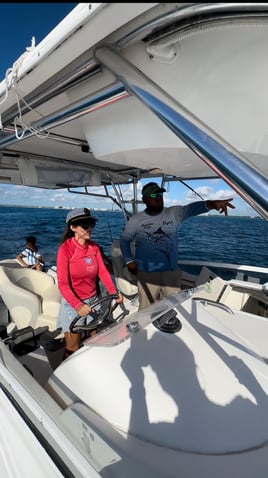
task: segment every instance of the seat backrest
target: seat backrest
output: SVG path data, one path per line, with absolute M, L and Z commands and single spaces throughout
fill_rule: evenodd
M 43 272 L 20 267 L 12 269 L 10 266 L 6 267 L 0 264 L 0 294 L 2 299 L 9 311 L 11 321 L 15 323 L 18 329 L 31 325 L 34 328 L 47 325 L 50 330 L 55 330 L 60 301 L 60 294 L 56 285 L 52 277 Z
M 204 266 L 201 270 L 199 275 L 196 280 L 196 286 L 203 285 L 204 287 L 202 293 L 198 293 L 197 295 L 207 299 L 217 301 L 221 295 L 226 285 L 226 281 L 225 281 L 208 268 Z
M 39 296 L 19 286 L 12 282 L 6 272 L 5 268 L 2 266 L 0 266 L 0 294 L 7 308 L 8 308 L 11 320 L 16 323 L 17 328 L 21 328 L 30 325 L 31 321 L 41 313 L 41 302 Z
M 54 280 L 51 276 L 46 274 L 45 272 L 39 271 L 34 270 L 22 267 L 18 268 L 6 267 L 5 265 L 5 270 L 6 274 L 10 280 L 10 281 L 19 286 L 27 290 L 36 294 L 42 295 L 48 287 L 54 284 Z
M 136 276 L 130 273 L 124 261 L 120 246 L 119 240 L 114 240 L 112 244 L 112 261 L 115 279 L 117 288 L 121 291 L 122 294 L 128 298 L 131 298 L 137 295 L 137 281 Z
M 3 265 L 6 267 L 18 268 L 22 268 L 22 266 L 17 259 L 2 259 L 4 260 L 0 260 L 0 266 Z
M 215 278 L 219 277 L 216 274 L 208 268 L 204 266 L 203 266 L 198 276 L 197 276 L 195 285 L 198 286 L 207 282 L 209 282 Z

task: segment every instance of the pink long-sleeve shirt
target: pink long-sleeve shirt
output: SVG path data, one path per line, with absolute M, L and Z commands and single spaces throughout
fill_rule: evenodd
M 113 294 L 117 293 L 114 283 L 103 261 L 100 250 L 97 244 L 90 240 L 87 245 L 83 246 L 78 243 L 74 237 L 68 239 L 59 247 L 57 255 L 57 270 L 58 286 L 62 295 L 71 306 L 76 309 L 83 304 L 82 300 L 96 295 L 96 281 L 98 277 L 103 283 L 109 294 Z

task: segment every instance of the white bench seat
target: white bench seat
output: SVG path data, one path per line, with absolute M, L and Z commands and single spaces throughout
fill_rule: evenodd
M 49 275 L 43 272 L 21 267 L 13 267 L 11 263 L 0 263 L 0 294 L 9 312 L 11 321 L 15 323 L 18 329 L 25 327 L 29 325 L 35 328 L 47 325 L 50 331 L 56 330 L 56 323 L 60 306 L 61 296 L 57 286 L 53 278 Z

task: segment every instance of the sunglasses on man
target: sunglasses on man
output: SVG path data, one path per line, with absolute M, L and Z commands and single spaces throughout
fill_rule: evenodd
M 158 197 L 163 197 L 163 192 L 158 192 L 160 193 L 155 193 L 149 194 L 149 197 L 154 199 Z

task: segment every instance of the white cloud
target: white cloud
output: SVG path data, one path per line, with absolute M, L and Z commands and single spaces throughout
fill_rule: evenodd
M 237 197 L 237 193 L 229 189 L 220 189 L 216 191 L 211 187 L 209 186 L 201 186 L 203 187 L 198 187 L 196 188 L 196 192 L 200 194 L 204 200 L 217 200 L 224 199 L 233 198 Z M 187 191 L 186 195 L 185 193 L 185 198 L 189 201 L 197 200 L 197 196 L 191 191 Z
M 31 187 L 0 184 L 0 205 L 10 205 L 54 207 L 62 207 L 69 208 L 86 206 L 90 208 L 107 209 L 112 209 L 117 210 L 118 208 L 110 199 L 102 197 L 87 196 L 75 193 L 71 193 L 63 189 L 59 190 L 49 190 Z M 234 198 L 233 203 L 236 209 L 231 213 L 237 215 L 251 215 L 256 213 L 244 200 L 228 187 L 223 187 L 226 185 L 222 180 L 209 180 L 209 184 L 203 180 L 200 186 L 200 180 L 198 186 L 193 189 L 205 200 Z M 184 205 L 201 199 L 197 194 L 181 185 L 170 182 L 167 186 L 167 193 L 165 193 L 165 205 L 168 206 L 179 204 Z M 129 201 L 133 199 L 133 193 L 131 185 L 123 185 L 121 189 L 122 195 L 125 200 Z M 141 200 L 141 192 L 143 185 L 150 180 L 144 182 L 139 181 L 137 187 L 138 199 Z M 100 194 L 104 194 L 104 188 L 90 188 L 90 192 Z M 145 209 L 143 203 L 139 205 L 139 210 Z M 131 209 L 129 202 L 126 208 Z M 156 182 L 160 183 L 156 177 Z

